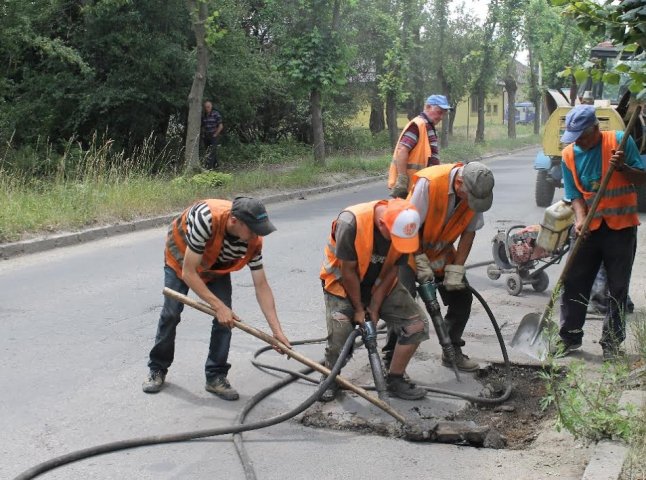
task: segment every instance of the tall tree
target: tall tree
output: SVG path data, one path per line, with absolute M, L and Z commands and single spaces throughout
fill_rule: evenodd
M 308 97 L 312 131 L 313 151 L 315 162 L 324 165 L 326 156 L 322 106 L 324 93 L 333 91 L 338 86 L 346 83 L 348 69 L 349 49 L 344 45 L 341 31 L 342 7 L 350 7 L 349 3 L 338 0 L 329 1 L 323 0 L 292 0 L 284 3 L 286 21 L 283 39 L 284 45 L 283 53 L 286 59 L 284 66 L 287 73 L 297 84 L 306 90 Z
M 516 121 L 515 123 L 516 110 L 515 105 L 518 86 L 517 78 L 518 74 L 516 55 L 520 47 L 519 39 L 522 30 L 523 10 L 527 5 L 527 0 L 506 0 L 503 5 L 501 16 L 501 49 L 500 54 L 504 63 L 504 73 L 503 80 L 507 94 L 507 114 L 508 138 L 516 138 Z
M 196 43 L 196 67 L 190 92 L 188 96 L 188 116 L 186 133 L 185 158 L 187 172 L 200 171 L 199 152 L 201 122 L 202 100 L 205 87 L 208 64 L 208 52 L 206 42 L 206 23 L 208 16 L 208 4 L 202 0 L 186 0 L 191 17 Z
M 476 67 L 477 74 L 473 86 L 473 90 L 477 100 L 477 111 L 478 119 L 475 140 L 476 143 L 481 143 L 485 141 L 484 135 L 485 127 L 485 103 L 487 95 L 493 83 L 494 83 L 498 65 L 498 49 L 497 36 L 500 19 L 501 0 L 491 0 L 489 7 L 487 16 L 484 27 L 482 31 L 483 35 L 481 39 L 481 49 L 475 53 Z

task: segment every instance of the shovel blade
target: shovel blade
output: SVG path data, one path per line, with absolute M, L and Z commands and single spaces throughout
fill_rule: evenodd
M 548 346 L 545 340 L 544 331 L 547 323 L 543 321 L 541 315 L 534 313 L 530 313 L 523 317 L 517 329 L 511 342 L 511 347 L 531 357 L 542 361 L 546 358 L 548 350 Z

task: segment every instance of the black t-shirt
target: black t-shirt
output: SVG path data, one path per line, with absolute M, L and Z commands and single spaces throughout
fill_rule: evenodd
M 371 291 L 383 267 L 387 255 L 391 245 L 390 241 L 383 237 L 377 228 L 373 226 L 374 230 L 373 235 L 374 242 L 370 262 L 366 274 L 360 284 L 362 302 L 365 304 L 369 303 L 371 296 Z M 335 232 L 336 248 L 336 256 L 339 260 L 346 261 L 358 261 L 357 253 L 354 244 L 357 232 L 357 226 L 356 219 L 351 212 L 343 211 L 338 218 Z M 402 255 L 395 264 L 400 265 L 407 263 L 408 255 Z

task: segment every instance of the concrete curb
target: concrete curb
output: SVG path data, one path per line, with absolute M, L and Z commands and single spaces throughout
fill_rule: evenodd
M 41 252 L 56 248 L 70 246 L 122 234 L 154 228 L 169 224 L 180 212 L 144 219 L 93 228 L 77 232 L 58 233 L 53 235 L 0 245 L 0 259 L 8 259 L 13 257 Z M 306 196 L 320 194 L 370 183 L 385 180 L 385 175 L 372 176 L 338 184 L 329 185 L 261 197 L 265 204 L 276 203 L 294 199 L 302 198 Z
M 167 225 L 180 213 L 175 213 L 149 218 L 88 229 L 77 232 L 67 232 L 26 240 L 4 244 L 0 245 L 0 259 L 8 259 L 19 256 L 42 252 L 56 248 L 70 246 L 122 234 L 135 232 Z M 276 203 L 344 189 L 384 180 L 387 175 L 377 175 L 346 182 L 307 189 L 303 189 L 259 198 L 266 204 Z M 496 153 L 472 159 L 480 161 L 490 159 L 498 156 L 511 154 L 537 147 L 529 146 L 503 153 Z
M 595 447 L 592 457 L 583 474 L 582 480 L 618 480 L 621 475 L 623 467 L 629 452 L 629 446 L 622 442 L 616 441 L 605 440 L 599 442 Z M 623 392 L 619 403 L 624 406 L 631 403 L 641 409 L 646 403 L 646 391 L 629 390 Z

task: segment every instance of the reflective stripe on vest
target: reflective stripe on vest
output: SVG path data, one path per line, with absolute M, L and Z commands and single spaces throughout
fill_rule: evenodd
M 245 256 L 235 260 L 225 269 L 213 269 L 221 250 L 226 230 L 227 221 L 230 215 L 232 202 L 227 200 L 207 199 L 195 203 L 206 203 L 212 214 L 212 235 L 207 241 L 198 270 L 200 277 L 207 283 L 219 276 L 242 269 L 262 248 L 262 237 L 257 237 L 249 242 Z M 187 216 L 192 206 L 182 212 L 171 224 L 168 230 L 165 252 L 165 263 L 171 267 L 180 278 L 182 278 L 182 269 L 187 243 Z
M 399 148 L 399 143 L 410 125 L 417 124 L 419 133 L 417 143 L 413 149 L 409 151 L 406 173 L 409 179 L 409 190 L 411 187 L 413 174 L 428 166 L 428 160 L 431 155 L 431 147 L 428 140 L 427 125 L 426 121 L 422 116 L 417 116 L 408 123 L 400 135 L 393 154 L 393 159 L 389 169 L 388 188 L 392 189 L 397 179 L 398 173 L 397 173 L 395 157 L 397 149 Z
M 436 275 L 444 275 L 444 266 L 454 261 L 456 251 L 453 244 L 456 240 L 465 230 L 475 215 L 474 211 L 468 208 L 467 200 L 461 200 L 458 206 L 444 225 L 444 223 L 448 210 L 448 200 L 452 170 L 461 167 L 463 163 L 456 163 L 427 167 L 413 176 L 413 187 L 421 177 L 427 179 L 429 191 L 428 195 L 429 205 L 423 227 L 421 241 L 424 250 L 430 261 L 432 269 Z
M 599 203 L 589 228 L 592 232 L 600 227 L 602 220 L 606 222 L 609 228 L 616 230 L 638 225 L 640 224 L 637 209 L 637 197 L 636 190 L 633 184 L 628 182 L 621 174 L 616 173 L 610 178 L 605 192 Z M 585 201 L 588 206 L 592 205 L 596 192 L 589 192 L 584 189 L 577 172 L 574 151 L 574 144 L 569 144 L 562 152 L 562 159 L 572 174 L 576 187 L 582 194 Z M 616 131 L 601 131 L 601 149 L 602 177 L 604 177 L 609 167 L 612 151 L 617 149 Z
M 387 204 L 385 200 L 360 204 L 349 207 L 344 210 L 353 214 L 356 221 L 356 233 L 354 245 L 357 256 L 359 278 L 362 282 L 369 267 L 374 245 L 374 216 L 375 208 L 381 204 Z M 348 296 L 342 284 L 341 271 L 341 262 L 336 256 L 336 242 L 335 235 L 337 219 L 332 224 L 330 236 L 325 248 L 325 260 L 320 272 L 320 277 L 324 283 L 324 289 L 330 293 L 342 297 Z M 382 280 L 382 273 L 395 264 L 401 255 L 391 245 L 375 285 L 376 287 Z

